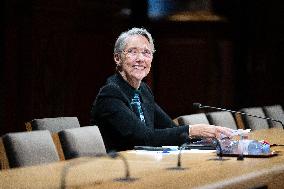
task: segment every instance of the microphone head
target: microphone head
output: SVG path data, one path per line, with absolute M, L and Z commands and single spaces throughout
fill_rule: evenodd
M 199 103 L 193 103 L 193 108 L 197 110 L 198 109 L 202 108 L 202 105 Z
M 115 151 L 110 151 L 107 155 L 112 158 L 116 158 L 120 155 Z

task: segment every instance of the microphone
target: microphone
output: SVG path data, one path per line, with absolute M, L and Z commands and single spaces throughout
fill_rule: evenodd
M 212 106 L 203 105 L 199 103 L 193 103 L 193 108 L 196 109 L 213 109 L 217 110 L 230 112 L 234 114 L 239 114 L 252 117 L 268 120 L 280 123 L 282 126 L 284 130 L 284 123 L 282 121 L 278 120 L 268 117 L 263 117 L 255 115 L 250 114 L 243 112 L 230 110 L 228 109 L 220 108 Z

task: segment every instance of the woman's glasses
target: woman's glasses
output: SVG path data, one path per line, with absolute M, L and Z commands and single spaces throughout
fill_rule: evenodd
M 131 48 L 122 52 L 124 52 L 124 53 L 130 57 L 137 57 L 139 53 L 140 54 L 141 53 L 144 57 L 149 58 L 151 58 L 153 56 L 153 52 L 152 51 L 148 49 L 144 49 L 140 50 L 137 48 Z

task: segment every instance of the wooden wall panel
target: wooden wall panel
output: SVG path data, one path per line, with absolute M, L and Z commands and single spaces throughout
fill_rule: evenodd
M 25 122 L 35 118 L 66 116 L 77 116 L 82 125 L 88 125 L 91 105 L 96 95 L 108 76 L 114 72 L 115 67 L 112 57 L 113 46 L 116 38 L 119 33 L 134 26 L 142 26 L 150 30 L 154 38 L 157 51 L 154 56 L 153 67 L 151 74 L 147 79 L 153 90 L 157 101 L 173 118 L 182 114 L 194 113 L 192 106 L 193 101 L 211 105 L 235 109 L 257 105 L 284 104 L 284 93 L 282 88 L 283 78 L 281 72 L 283 68 L 283 49 L 284 45 L 282 13 L 283 3 L 277 2 L 269 4 L 263 1 L 251 1 L 243 6 L 239 0 L 229 1 L 211 1 L 220 4 L 226 4 L 215 9 L 228 18 L 225 22 L 218 20 L 189 21 L 185 22 L 164 20 L 154 21 L 147 18 L 147 14 L 145 1 L 116 0 L 112 1 L 92 1 L 88 0 L 72 1 L 48 1 L 38 0 L 30 2 L 15 0 L 5 0 L 5 15 L 1 46 L 4 46 L 1 80 L 0 104 L 1 124 L 0 135 L 8 132 L 25 130 Z
M 116 14 L 117 4 L 112 5 L 108 3 L 102 5 L 100 2 L 78 1 L 50 1 L 46 2 L 42 1 L 35 1 L 31 4 L 24 4 L 24 7 L 20 2 L 14 1 L 9 3 L 7 13 L 6 21 L 7 23 L 4 34 L 5 40 L 4 74 L 0 81 L 5 85 L 1 86 L 3 101 L 1 109 L 3 119 L 0 120 L 3 125 L 1 132 L 3 134 L 8 132 L 25 130 L 25 122 L 35 118 L 66 116 L 77 116 L 82 125 L 89 125 L 90 111 L 91 105 L 97 93 L 107 77 L 114 72 L 115 65 L 112 59 L 113 46 L 117 29 L 123 26 L 119 21 L 112 20 L 112 14 Z M 118 24 L 112 28 L 114 22 Z
M 226 59 L 225 53 L 231 53 L 229 52 L 223 52 L 224 49 L 231 49 L 229 42 L 216 41 L 211 39 L 181 38 L 172 38 L 170 39 L 164 39 L 159 42 L 160 49 L 158 51 L 159 54 L 157 60 L 154 60 L 154 71 L 155 92 L 156 98 L 173 118 L 182 114 L 186 114 L 195 113 L 192 107 L 192 103 L 197 102 L 214 105 L 229 105 L 233 103 L 233 98 L 230 97 L 233 93 L 232 72 L 231 66 L 232 62 L 231 59 Z

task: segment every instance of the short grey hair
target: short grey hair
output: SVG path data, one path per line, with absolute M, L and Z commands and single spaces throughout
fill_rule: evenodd
M 124 49 L 126 45 L 126 41 L 128 37 L 135 35 L 140 35 L 146 37 L 146 38 L 149 42 L 151 47 L 151 49 L 153 53 L 155 52 L 154 43 L 153 39 L 151 35 L 146 29 L 142 28 L 133 28 L 129 30 L 121 33 L 117 39 L 115 43 L 114 50 L 114 54 L 117 53 L 121 53 Z

